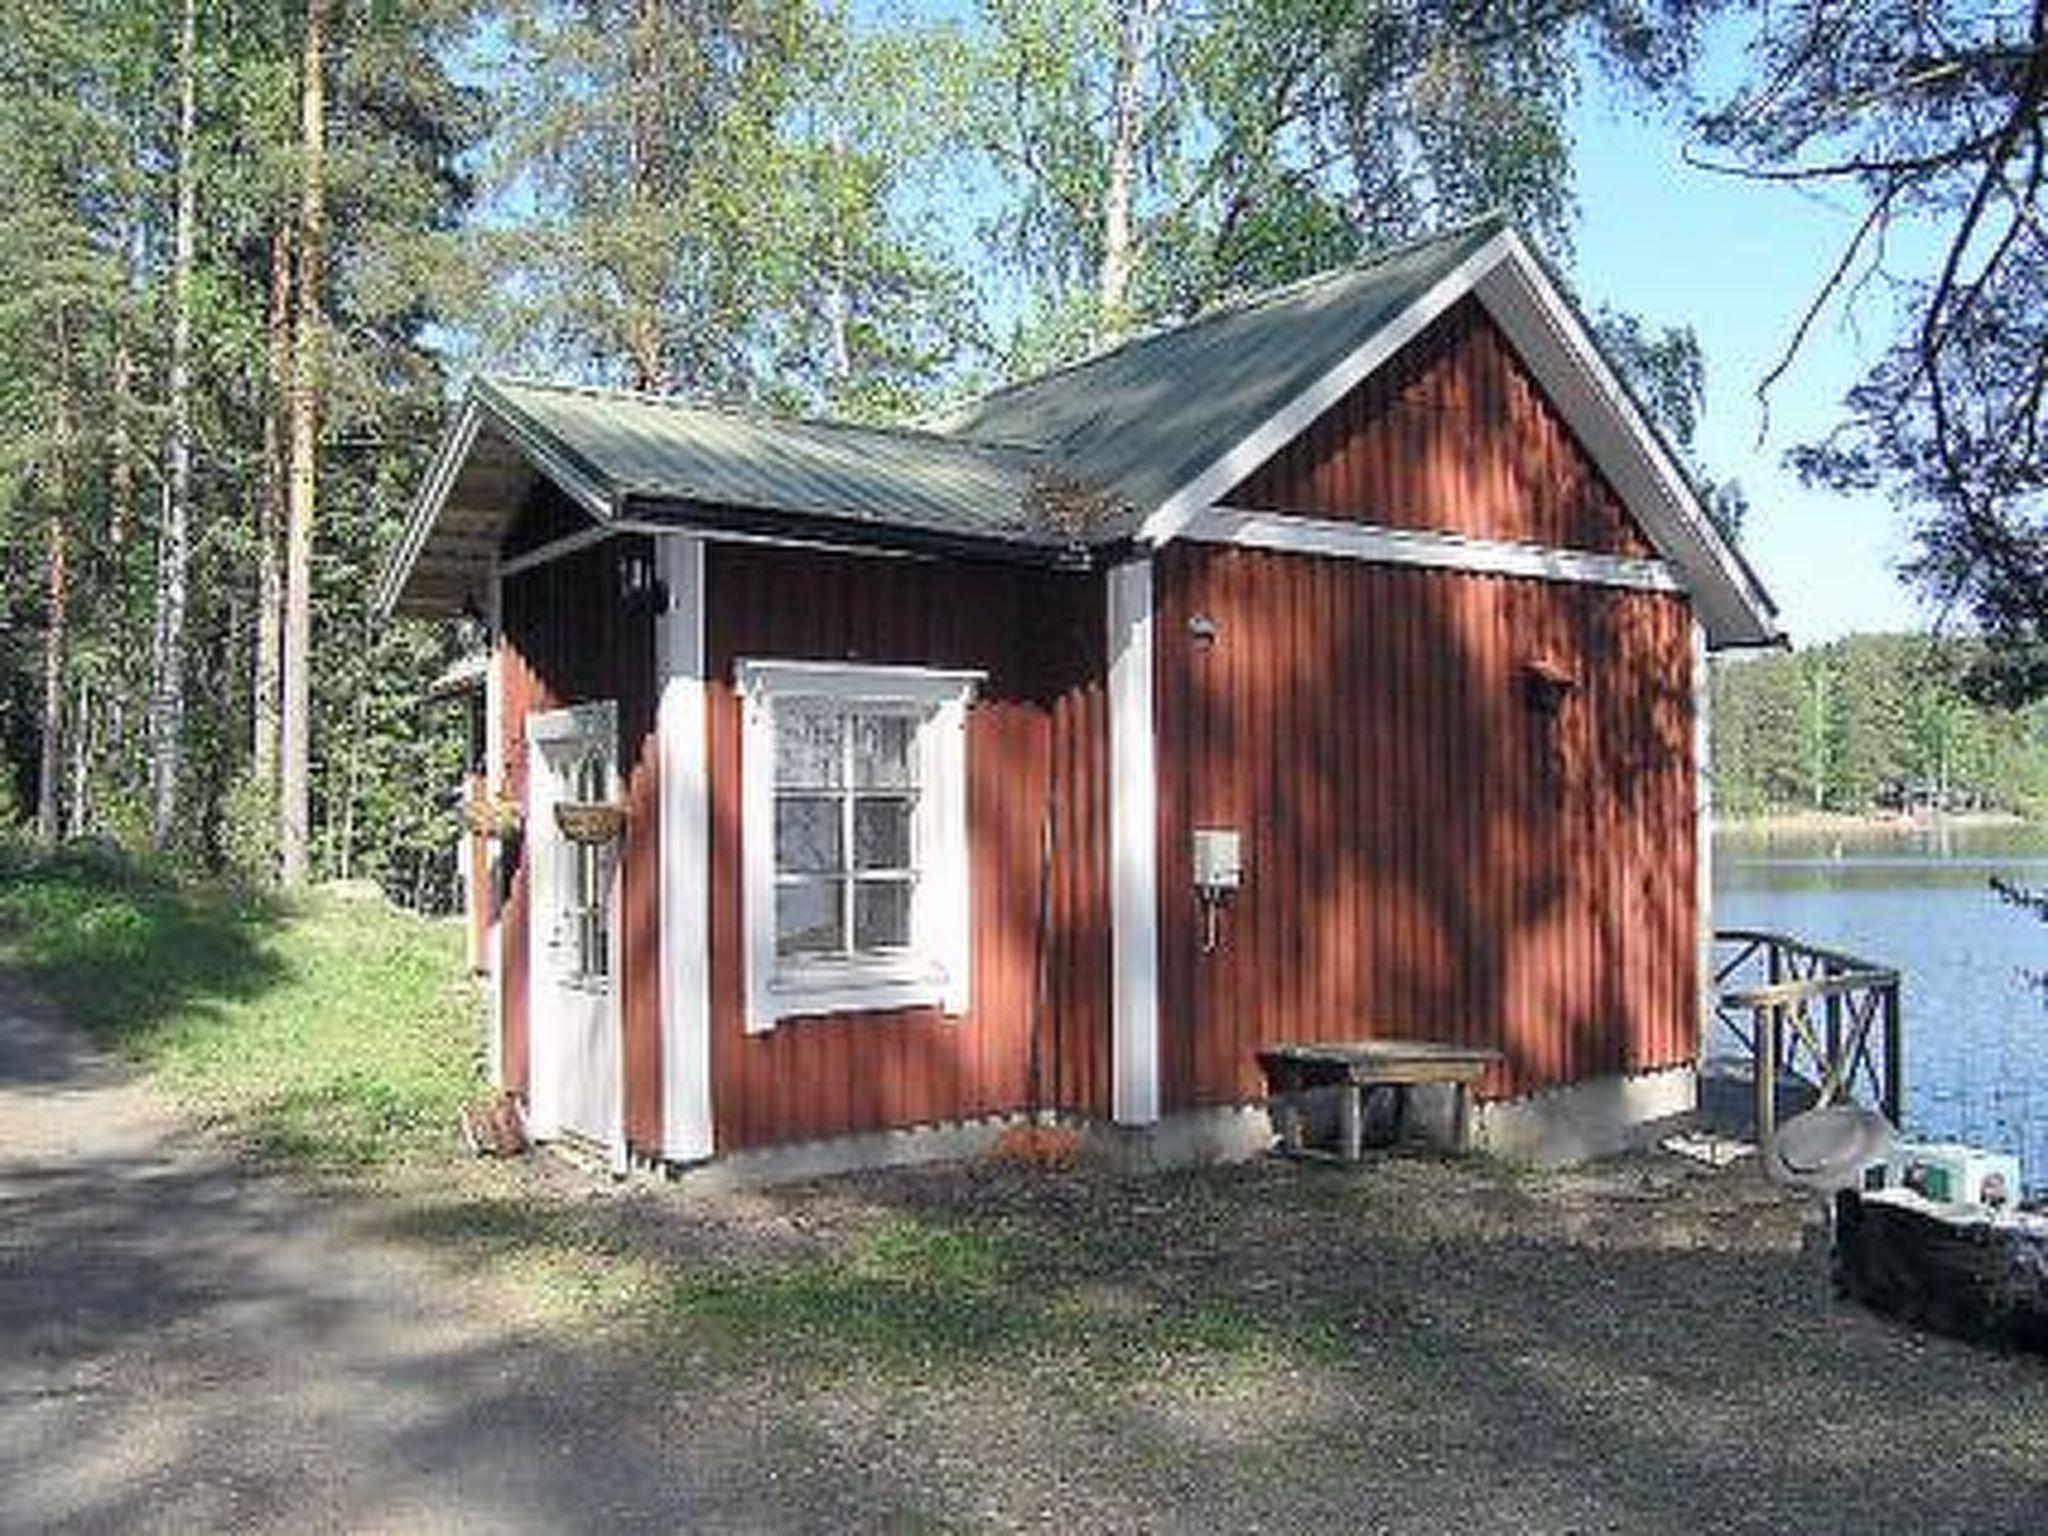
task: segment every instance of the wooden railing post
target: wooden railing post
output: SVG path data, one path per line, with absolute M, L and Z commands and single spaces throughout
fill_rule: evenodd
M 1903 1048 L 1899 983 L 1895 979 L 1880 993 L 1883 1023 L 1885 1070 L 1882 1110 L 1895 1127 L 1902 1125 L 1904 1095 L 1903 1072 Z
M 1897 1125 L 1902 1118 L 1904 1101 L 1903 1028 L 1899 975 L 1895 969 L 1841 952 L 1808 945 L 1782 934 L 1736 928 L 1716 933 L 1717 942 L 1741 946 L 1735 959 L 1717 968 L 1716 1013 L 1738 1037 L 1743 1033 L 1739 1020 L 1745 1012 L 1750 1022 L 1747 1045 L 1753 1074 L 1754 1131 L 1759 1149 L 1767 1154 L 1776 1132 L 1778 1083 L 1799 1075 L 1803 1055 L 1825 1102 L 1855 1102 L 1857 1066 L 1866 1065 L 1873 1080 L 1879 1074 L 1875 1054 L 1882 1051 L 1882 1081 L 1873 1083 L 1881 1110 Z M 1764 984 L 1742 985 L 1736 977 L 1747 966 L 1764 973 Z M 1882 1041 L 1869 1039 L 1873 1027 L 1882 1030 Z
M 1753 1051 L 1754 1116 L 1757 1147 L 1767 1162 L 1775 1130 L 1775 1101 L 1778 1055 L 1781 1031 L 1779 1027 L 1780 1011 L 1776 1004 L 1758 1005 L 1754 1012 L 1755 1045 Z
M 1826 1059 L 1823 1065 L 1823 1088 L 1832 1083 L 1841 1084 L 1835 1091 L 1835 1097 L 1846 1097 L 1846 1071 L 1842 1058 L 1842 999 L 1839 994 L 1831 993 L 1824 1000 L 1824 1035 Z

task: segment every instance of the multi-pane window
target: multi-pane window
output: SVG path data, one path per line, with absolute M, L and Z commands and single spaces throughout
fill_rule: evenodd
M 978 674 L 918 668 L 748 659 L 735 669 L 745 708 L 742 746 L 748 1029 L 766 1031 L 785 1018 L 826 1013 L 934 1006 L 957 1015 L 969 998 L 969 908 L 966 797 L 966 721 Z
M 774 832 L 776 948 L 778 956 L 857 958 L 901 953 L 911 946 L 913 902 L 918 879 L 916 823 L 920 789 L 916 745 L 918 718 L 905 710 L 807 701 L 787 704 L 776 711 Z

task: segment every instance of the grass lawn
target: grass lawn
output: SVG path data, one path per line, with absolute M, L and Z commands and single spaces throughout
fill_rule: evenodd
M 0 843 L 0 960 L 28 976 L 100 1040 L 151 1070 L 181 1101 L 267 1158 L 343 1169 L 444 1155 L 455 1146 L 458 1107 L 477 1093 L 478 997 L 460 971 L 460 930 L 400 914 L 379 902 L 315 894 L 294 902 L 238 888 L 176 881 L 90 851 L 47 855 Z

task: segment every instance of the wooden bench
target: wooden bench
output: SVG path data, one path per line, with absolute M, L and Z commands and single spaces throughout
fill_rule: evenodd
M 1346 1161 L 1359 1161 L 1363 1148 L 1365 1090 L 1385 1086 L 1397 1090 L 1396 1126 L 1406 1123 L 1408 1089 L 1417 1084 L 1451 1084 L 1454 1089 L 1453 1146 L 1460 1151 L 1469 1149 L 1471 1089 L 1488 1068 L 1501 1059 L 1498 1051 L 1443 1042 L 1389 1039 L 1274 1045 L 1258 1052 L 1282 1145 L 1294 1153 L 1304 1150 L 1306 1115 L 1302 1097 L 1312 1089 L 1339 1089 L 1339 1155 Z

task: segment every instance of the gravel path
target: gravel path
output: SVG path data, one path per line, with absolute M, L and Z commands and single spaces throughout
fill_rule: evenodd
M 650 1385 L 602 1350 L 568 1350 L 523 1325 L 482 1279 L 464 1279 L 367 1230 L 362 1204 L 250 1171 L 186 1134 L 152 1094 L 0 975 L 0 1532 L 486 1531 L 667 1530 L 756 1524 L 681 1467 L 679 1451 L 646 1438 Z

